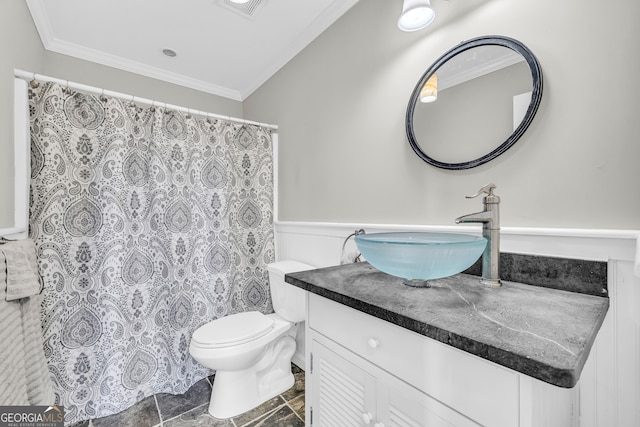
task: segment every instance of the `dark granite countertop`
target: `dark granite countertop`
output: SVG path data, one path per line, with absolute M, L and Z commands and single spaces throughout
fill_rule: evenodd
M 609 305 L 607 296 L 597 296 L 544 287 L 504 281 L 502 287 L 495 289 L 482 286 L 477 276 L 462 274 L 431 281 L 432 288 L 414 288 L 402 284 L 402 279 L 382 273 L 365 262 L 299 272 L 286 275 L 286 282 L 472 354 L 557 386 L 568 388 L 575 386 Z

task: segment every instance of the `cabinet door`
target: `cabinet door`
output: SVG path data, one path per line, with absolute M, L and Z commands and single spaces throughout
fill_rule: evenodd
M 356 427 L 373 424 L 375 413 L 375 379 L 356 365 L 327 348 L 313 339 L 312 344 L 313 359 L 312 366 L 312 421 L 313 427 Z
M 378 423 L 375 427 L 480 427 L 476 423 L 427 395 L 399 380 L 384 375 L 379 377 L 377 382 L 378 398 L 377 402 L 378 408 Z
M 311 348 L 313 355 L 311 379 L 310 405 L 312 409 L 311 422 L 313 427 L 353 427 L 357 426 L 386 427 L 480 427 L 475 422 L 368 362 L 319 334 L 312 332 Z

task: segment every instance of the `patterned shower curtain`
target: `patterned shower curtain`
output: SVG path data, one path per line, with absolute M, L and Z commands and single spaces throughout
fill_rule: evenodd
M 46 357 L 60 404 L 65 406 L 68 422 L 101 417 L 124 410 L 139 400 L 156 393 L 182 393 L 210 372 L 193 360 L 187 351 L 192 332 L 200 325 L 231 313 L 252 310 L 272 312 L 266 264 L 274 260 L 272 153 L 271 133 L 267 128 L 193 116 L 159 107 L 142 108 L 120 99 L 74 92 L 54 83 L 40 83 L 30 90 L 31 138 L 31 186 L 30 235 L 37 244 L 40 271 L 45 284 L 42 318 Z

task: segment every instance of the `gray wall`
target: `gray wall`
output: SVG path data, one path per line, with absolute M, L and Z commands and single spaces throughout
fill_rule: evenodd
M 506 226 L 520 226 L 640 229 L 640 192 L 638 188 L 640 149 L 637 135 L 640 63 L 635 44 L 640 37 L 640 4 L 634 0 L 620 0 L 611 8 L 591 0 L 568 0 L 561 2 L 539 0 L 433 1 L 439 13 L 435 25 L 415 33 L 404 33 L 395 28 L 402 0 L 362 0 L 251 96 L 243 104 L 170 84 L 43 50 L 24 0 L 0 1 L 0 41 L 4 55 L 0 69 L 0 227 L 12 226 L 13 194 L 13 67 L 208 111 L 280 125 L 280 220 L 453 225 L 453 217 L 479 209 L 482 201 L 463 198 L 490 180 L 498 185 L 497 193 L 502 197 L 502 223 Z M 404 115 L 408 98 L 419 77 L 436 58 L 462 40 L 491 33 L 513 37 L 527 44 L 541 62 L 545 81 L 543 100 L 538 115 L 524 137 L 503 156 L 485 165 L 466 171 L 447 171 L 434 168 L 421 161 L 408 146 L 404 130 Z
M 13 226 L 14 169 L 13 162 L 14 155 L 13 151 L 14 89 L 14 67 L 40 73 L 44 71 L 44 49 L 34 25 L 24 0 L 2 0 L 0 4 L 0 50 L 3 56 L 0 62 L 0 228 Z
M 0 66 L 0 180 L 0 228 L 13 227 L 13 101 L 13 69 L 17 68 L 67 80 L 168 103 L 214 113 L 236 117 L 243 117 L 242 103 L 236 101 L 94 63 L 44 50 L 25 1 L 21 0 L 1 0 L 0 5 L 0 43 L 4 56 Z
M 362 0 L 244 102 L 245 117 L 280 125 L 280 220 L 370 223 L 453 225 L 454 217 L 481 209 L 481 199 L 464 200 L 486 182 L 494 182 L 502 199 L 502 225 L 513 226 L 640 229 L 638 102 L 640 98 L 640 59 L 636 45 L 640 37 L 640 1 L 619 0 L 614 7 L 591 0 L 544 0 L 432 1 L 438 12 L 438 24 L 416 33 L 404 33 L 395 28 L 402 0 Z M 435 59 L 462 40 L 488 34 L 508 35 L 525 43 L 539 59 L 544 73 L 544 95 L 537 117 L 523 138 L 501 157 L 485 165 L 465 171 L 442 171 L 423 162 L 409 148 L 404 129 L 404 115 L 409 95 L 420 76 Z M 472 4 L 473 8 L 455 17 L 449 11 Z

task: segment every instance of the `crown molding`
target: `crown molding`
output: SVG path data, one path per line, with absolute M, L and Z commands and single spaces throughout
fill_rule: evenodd
M 55 39 L 51 41 L 49 50 L 55 52 L 75 57 L 92 62 L 153 78 L 204 92 L 238 101 L 243 101 L 239 92 L 180 74 L 171 72 L 114 55 Z
M 514 51 L 510 51 L 501 57 L 495 58 L 490 61 L 467 68 L 452 74 L 449 76 L 439 76 L 438 87 L 439 90 L 444 90 L 446 89 L 486 75 L 525 60 L 521 55 Z
M 243 101 L 239 91 L 233 90 L 179 74 L 171 72 L 96 50 L 57 39 L 53 35 L 52 27 L 41 2 L 36 0 L 27 0 L 28 6 L 45 49 L 54 52 L 78 58 L 84 60 L 153 78 L 204 92 L 238 101 Z
M 241 90 L 234 90 L 180 74 L 168 71 L 114 55 L 57 39 L 54 34 L 41 0 L 26 0 L 35 24 L 45 49 L 54 52 L 145 76 L 223 97 L 237 101 L 243 101 L 270 78 L 348 10 L 359 0 L 334 0 L 317 19 L 285 49 L 268 64 L 258 78 Z

